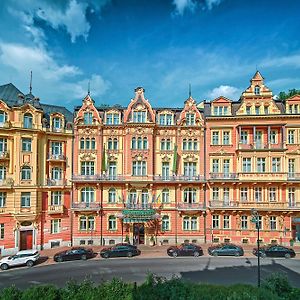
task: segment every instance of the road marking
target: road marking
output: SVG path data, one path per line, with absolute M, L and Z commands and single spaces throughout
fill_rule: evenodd
M 36 285 L 43 283 L 42 282 L 36 281 L 35 281 L 30 281 L 28 282 Z

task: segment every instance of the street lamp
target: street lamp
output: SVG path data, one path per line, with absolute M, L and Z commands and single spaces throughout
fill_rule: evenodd
M 258 265 L 257 276 L 257 284 L 259 288 L 260 286 L 260 280 L 261 282 L 260 275 L 260 238 L 259 231 L 260 227 L 259 220 L 259 214 L 257 210 L 253 208 L 252 207 L 251 212 L 252 217 L 251 222 L 255 223 L 257 231 L 257 261 Z

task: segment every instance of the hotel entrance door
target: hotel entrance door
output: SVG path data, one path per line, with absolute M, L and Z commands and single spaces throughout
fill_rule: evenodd
M 145 235 L 144 224 L 139 224 L 135 223 L 133 226 L 133 243 L 134 245 L 143 244 L 145 243 Z
M 33 239 L 33 231 L 31 230 L 28 230 L 24 231 L 20 231 L 20 250 L 23 250 L 32 249 Z

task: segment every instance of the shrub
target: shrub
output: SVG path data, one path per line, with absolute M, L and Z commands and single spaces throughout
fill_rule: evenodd
M 22 294 L 22 292 L 13 285 L 11 287 L 5 288 L 1 291 L 0 298 L 2 300 L 19 300 Z
M 262 286 L 264 288 L 271 291 L 279 296 L 284 297 L 288 294 L 292 292 L 293 289 L 290 284 L 288 280 L 287 276 L 281 273 L 275 273 L 273 274 L 263 281 Z

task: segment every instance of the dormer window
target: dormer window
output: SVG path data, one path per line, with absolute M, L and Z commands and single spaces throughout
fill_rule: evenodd
M 7 113 L 3 111 L 0 111 L 0 127 L 2 127 L 7 120 Z
M 255 113 L 256 115 L 260 114 L 260 107 L 259 106 L 255 106 Z
M 120 124 L 120 118 L 118 113 L 107 113 L 106 118 L 106 124 L 109 125 L 115 125 Z
M 173 123 L 173 115 L 171 114 L 160 114 L 159 121 L 159 125 L 172 125 Z
M 251 114 L 251 106 L 246 106 L 246 114 L 249 115 Z
M 187 126 L 191 126 L 195 125 L 195 114 L 193 113 L 187 113 L 186 116 L 186 124 Z
M 84 115 L 84 124 L 87 125 L 91 125 L 93 122 L 93 113 L 91 112 L 85 112 Z
M 23 127 L 26 128 L 32 128 L 33 124 L 33 118 L 31 114 L 30 113 L 26 113 L 25 115 L 24 113 L 23 122 Z
M 61 118 L 58 117 L 54 117 L 52 120 L 52 126 L 54 130 L 59 130 L 57 131 L 61 130 L 62 126 L 62 122 Z
M 269 107 L 268 106 L 264 106 L 264 113 L 266 116 L 269 112 Z
M 228 107 L 226 106 L 215 106 L 214 109 L 214 115 L 218 116 L 221 115 L 227 115 L 228 113 Z
M 259 86 L 255 86 L 254 91 L 255 96 L 256 95 L 260 95 L 260 87 Z
M 133 114 L 133 122 L 136 123 L 145 123 L 146 121 L 146 111 L 134 111 Z

